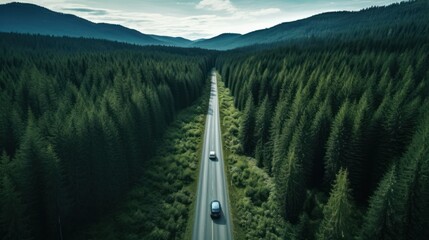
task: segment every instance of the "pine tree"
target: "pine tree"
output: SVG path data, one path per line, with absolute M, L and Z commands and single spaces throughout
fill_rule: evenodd
M 335 174 L 338 172 L 341 167 L 348 167 L 345 163 L 347 156 L 348 145 L 351 134 L 351 125 L 350 118 L 348 113 L 350 104 L 347 100 L 340 109 L 335 118 L 333 123 L 327 144 L 327 148 L 325 158 L 325 185 L 329 186 L 335 178 Z
M 56 155 L 53 149 L 52 145 L 48 145 L 44 150 L 42 163 L 43 167 L 43 183 L 44 187 L 43 192 L 43 200 L 45 212 L 44 216 L 47 228 L 46 233 L 47 233 L 46 237 L 50 239 L 54 239 L 59 237 L 59 225 L 58 220 L 61 219 L 62 208 L 65 212 L 68 205 L 68 199 L 66 199 L 62 186 L 63 181 L 60 172 L 58 165 L 59 160 Z
M 351 134 L 349 143 L 347 147 L 346 166 L 349 171 L 349 175 L 351 187 L 353 190 L 353 195 L 358 202 L 365 202 L 367 187 L 364 183 L 365 175 L 368 164 L 366 160 L 368 158 L 367 154 L 368 151 L 365 143 L 368 138 L 367 128 L 369 120 L 369 115 L 372 110 L 370 101 L 371 97 L 369 92 L 366 92 L 361 98 L 359 102 L 355 107 L 351 117 L 352 121 Z
M 278 176 L 278 172 L 282 165 L 288 154 L 289 148 L 291 144 L 294 133 L 299 126 L 302 115 L 305 111 L 306 103 L 308 97 L 305 92 L 302 91 L 302 87 L 301 86 L 296 94 L 292 104 L 291 109 L 288 113 L 284 123 L 279 125 L 283 127 L 277 130 L 280 134 L 274 139 L 273 154 L 273 166 L 272 171 L 275 178 Z M 273 124 L 274 127 L 274 121 Z
M 255 157 L 258 161 L 258 166 L 267 169 L 271 169 L 271 159 L 268 158 L 267 147 L 267 143 L 269 139 L 269 135 L 270 125 L 271 113 L 270 104 L 268 100 L 268 96 L 265 96 L 264 100 L 259 107 L 256 113 L 255 134 L 254 138 L 256 139 Z
M 313 170 L 311 174 L 310 186 L 320 186 L 322 181 L 319 179 L 323 179 L 324 173 L 324 162 L 323 162 L 325 155 L 325 146 L 329 136 L 330 125 L 332 120 L 332 112 L 328 102 L 328 97 L 322 105 L 318 110 L 313 120 L 312 125 L 310 129 L 311 138 L 313 139 L 312 160 Z
M 305 199 L 306 192 L 305 183 L 302 164 L 300 161 L 299 156 L 295 149 L 291 149 L 288 154 L 286 161 L 281 167 L 280 174 L 276 179 L 276 186 L 278 190 L 280 201 L 284 204 L 285 218 L 293 223 L 296 223 L 301 212 Z
M 403 238 L 416 239 L 424 239 L 428 232 L 429 224 L 429 174 L 428 176 L 429 168 L 429 114 L 427 114 L 422 120 L 417 131 L 412 140 L 407 151 L 400 161 L 398 173 L 398 181 L 396 185 L 398 197 L 396 199 L 396 203 L 397 207 L 396 212 L 401 221 L 398 233 L 398 236 L 403 236 Z
M 254 152 L 254 148 L 255 144 L 254 141 L 255 119 L 255 109 L 253 101 L 252 95 L 249 95 L 246 102 L 246 106 L 243 113 L 242 123 L 239 130 L 239 138 L 241 141 L 243 148 L 243 152 L 248 155 L 252 155 Z
M 395 199 L 399 197 L 395 186 L 397 182 L 396 170 L 396 166 L 393 166 L 385 175 L 374 194 L 371 198 L 368 210 L 365 216 L 363 225 L 357 238 L 362 240 L 391 239 L 395 239 L 398 237 L 397 232 L 399 217 L 396 212 L 397 210 L 397 206 L 395 206 Z
M 8 175 L 3 175 L 1 184 L 2 188 L 0 188 L 0 234 L 2 235 L 2 239 L 7 240 L 18 240 L 31 239 L 28 230 L 28 224 L 26 220 L 24 205 L 22 203 L 21 198 L 11 180 Z
M 285 100 L 280 100 L 277 104 L 275 112 L 273 116 L 270 132 L 270 137 L 269 144 L 271 145 L 272 167 L 269 172 L 272 172 L 273 174 L 280 169 L 281 162 L 284 158 L 286 149 L 283 146 L 285 145 L 281 141 L 281 130 L 282 130 L 287 118 L 287 113 L 289 105 L 289 102 Z
M 340 169 L 337 175 L 331 191 L 329 199 L 323 210 L 324 217 L 319 227 L 317 235 L 317 239 L 352 239 L 354 235 L 356 227 L 356 223 L 353 216 L 355 210 L 351 198 L 351 190 L 349 185 L 348 174 L 347 170 Z
M 305 240 L 312 239 L 312 233 L 310 230 L 310 219 L 307 213 L 304 212 L 304 213 L 300 215 L 299 222 L 296 227 L 296 240 Z

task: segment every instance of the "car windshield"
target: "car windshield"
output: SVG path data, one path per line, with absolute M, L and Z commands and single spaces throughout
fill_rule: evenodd
M 219 202 L 213 202 L 212 205 L 212 210 L 216 212 L 218 212 L 220 210 L 220 206 Z

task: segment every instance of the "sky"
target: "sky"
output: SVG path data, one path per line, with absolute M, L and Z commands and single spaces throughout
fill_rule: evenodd
M 16 1 L 36 4 L 54 11 L 73 14 L 97 23 L 102 22 L 122 25 L 129 28 L 135 29 L 143 33 L 187 38 L 193 40 L 213 37 L 223 33 L 247 33 L 252 31 L 271 27 L 280 23 L 301 19 L 323 12 L 346 10 L 355 11 L 373 6 L 387 5 L 400 1 L 394 0 L 14 0 Z M 1 4 L 11 2 L 0 0 Z

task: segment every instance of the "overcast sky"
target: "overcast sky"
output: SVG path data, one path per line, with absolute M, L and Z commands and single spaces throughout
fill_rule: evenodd
M 224 33 L 245 33 L 256 30 L 271 27 L 280 23 L 304 18 L 322 12 L 344 10 L 357 10 L 373 6 L 386 5 L 400 1 L 394 0 L 23 0 L 19 2 L 33 3 L 60 12 L 70 13 L 97 23 L 102 22 L 118 24 L 135 29 L 143 33 L 184 37 L 190 39 L 209 38 Z M 0 0 L 0 3 L 6 3 L 11 1 Z

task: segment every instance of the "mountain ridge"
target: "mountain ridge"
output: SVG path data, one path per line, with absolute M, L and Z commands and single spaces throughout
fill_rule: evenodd
M 118 24 L 99 23 L 95 23 L 71 14 L 55 12 L 43 7 L 33 4 L 13 2 L 11 3 L 0 5 L 0 31 L 5 32 L 26 33 L 59 36 L 81 37 L 99 39 L 103 39 L 142 45 L 170 45 L 147 34 L 144 34 L 134 29 L 131 29 Z
M 223 33 L 221 34 L 211 38 L 198 41 L 194 41 L 192 45 L 190 46 L 197 47 L 211 49 L 218 49 L 220 44 L 227 44 L 231 42 L 235 39 L 243 35 L 236 33 Z
M 193 47 L 217 50 L 226 50 L 264 44 L 275 44 L 300 39 L 333 37 L 338 36 L 351 38 L 363 36 L 369 32 L 378 31 L 381 37 L 392 32 L 392 30 L 403 31 L 399 28 L 406 28 L 410 26 L 420 18 L 429 19 L 429 1 L 421 0 L 407 1 L 386 6 L 366 8 L 359 11 L 342 11 L 322 13 L 306 18 L 289 22 L 284 22 L 269 28 L 256 30 L 245 34 L 229 33 L 224 33 L 208 39 L 199 39 L 194 41 L 180 37 L 163 36 L 142 33 L 136 30 L 121 25 L 104 23 L 95 23 L 71 14 L 55 12 L 43 7 L 33 4 L 14 2 L 0 5 L 0 32 L 10 32 L 35 34 L 103 39 L 141 45 L 159 45 L 179 47 Z M 427 27 L 423 27 L 423 32 L 428 32 Z
M 393 30 L 401 31 L 399 28 L 405 28 L 409 25 L 411 26 L 420 19 L 429 19 L 429 1 L 421 0 L 397 3 L 386 6 L 365 8 L 359 11 L 342 11 L 321 13 L 310 17 L 294 21 L 281 23 L 270 28 L 262 29 L 245 34 L 222 46 L 219 50 L 227 50 L 259 44 L 269 44 L 299 39 L 307 39 L 313 37 L 319 37 L 319 38 L 336 36 L 351 37 L 365 36 L 366 32 L 379 31 L 379 35 L 387 34 Z M 428 32 L 427 27 L 423 26 L 425 32 Z

